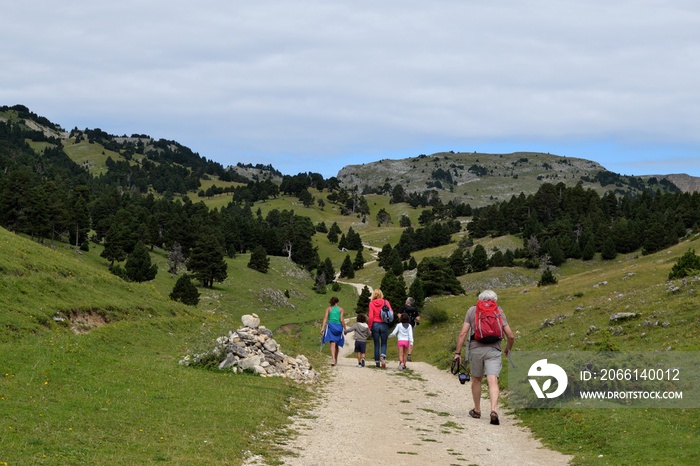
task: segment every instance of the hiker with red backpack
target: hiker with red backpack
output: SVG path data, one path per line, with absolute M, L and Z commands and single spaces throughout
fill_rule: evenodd
M 467 348 L 467 358 L 470 364 L 471 380 L 471 386 L 474 408 L 469 411 L 469 415 L 474 418 L 481 418 L 481 403 L 482 377 L 486 376 L 491 404 L 490 423 L 496 425 L 500 423 L 497 410 L 499 393 L 498 379 L 502 366 L 501 340 L 506 336 L 507 342 L 504 352 L 507 357 L 512 349 L 515 337 L 507 322 L 506 316 L 501 308 L 497 303 L 497 294 L 491 290 L 484 290 L 478 297 L 477 304 L 469 308 L 459 335 L 454 359 L 458 361 L 461 357 L 461 349 L 468 337 Z

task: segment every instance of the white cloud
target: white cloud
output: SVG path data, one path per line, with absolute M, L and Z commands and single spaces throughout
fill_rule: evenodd
M 449 1 L 327 2 L 323 1 L 189 2 L 178 0 L 104 2 L 30 0 L 6 3 L 0 22 L 0 104 L 21 103 L 64 126 L 91 126 L 117 133 L 149 132 L 152 136 L 178 140 L 204 155 L 225 164 L 265 157 L 276 166 L 286 164 L 284 156 L 295 156 L 289 171 L 307 171 L 338 156 L 335 170 L 353 158 L 408 151 L 407 156 L 421 152 L 421 148 L 485 142 L 538 141 L 555 146 L 563 141 L 617 141 L 621 143 L 684 145 L 696 153 L 700 145 L 700 41 L 700 6 L 691 1 L 515 1 L 485 2 Z M 293 167 L 300 160 L 308 160 L 308 165 Z

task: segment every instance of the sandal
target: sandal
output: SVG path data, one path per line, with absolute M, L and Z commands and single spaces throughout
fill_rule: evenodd
M 499 425 L 500 423 L 498 415 L 495 411 L 492 411 L 490 415 L 490 424 L 495 425 Z
M 468 414 L 473 418 L 479 419 L 481 417 L 481 413 L 476 411 L 474 410 L 476 409 L 471 409 Z

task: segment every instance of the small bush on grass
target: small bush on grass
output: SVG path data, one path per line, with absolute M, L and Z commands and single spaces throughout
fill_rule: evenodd
M 553 285 L 558 283 L 557 279 L 552 272 L 551 269 L 547 268 L 542 274 L 540 279 L 538 282 L 538 287 L 543 286 L 549 285 Z
M 427 305 L 424 310 L 422 314 L 422 318 L 425 318 L 429 323 L 434 324 L 438 324 L 448 322 L 449 318 L 447 311 L 443 308 L 439 308 L 433 305 Z

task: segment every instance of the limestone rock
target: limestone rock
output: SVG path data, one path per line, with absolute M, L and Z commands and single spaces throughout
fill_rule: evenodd
M 245 327 L 254 328 L 258 328 L 260 324 L 260 320 L 258 316 L 255 314 L 246 314 L 241 317 L 241 321 L 242 323 Z

